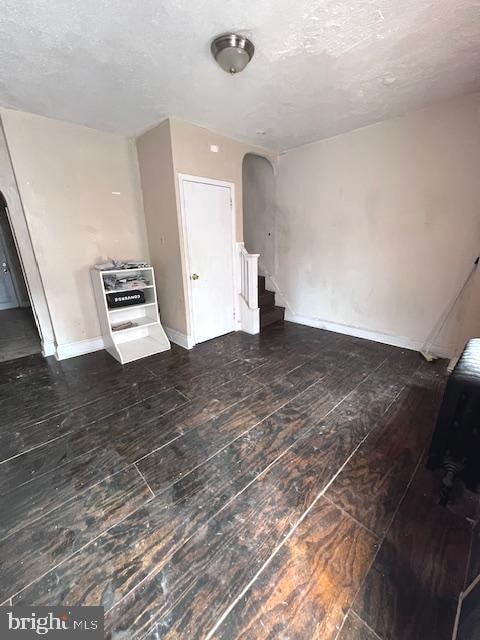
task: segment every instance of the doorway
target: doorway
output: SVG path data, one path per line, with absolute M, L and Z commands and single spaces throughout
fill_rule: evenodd
M 185 175 L 179 175 L 185 251 L 185 263 L 187 278 L 187 293 L 189 300 L 189 313 L 192 337 L 195 344 L 220 336 L 235 330 L 234 238 L 233 184 Z
M 0 362 L 11 360 L 28 355 L 41 352 L 41 344 L 31 307 L 23 272 L 14 237 L 10 224 L 7 203 L 2 193 L 0 191 Z

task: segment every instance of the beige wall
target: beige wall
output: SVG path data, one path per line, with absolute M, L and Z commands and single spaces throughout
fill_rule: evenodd
M 134 142 L 123 137 L 20 112 L 3 109 L 1 113 L 6 136 L 32 242 L 40 272 L 56 339 L 58 345 L 97 338 L 100 332 L 90 278 L 89 267 L 103 257 L 134 258 L 148 258 L 137 160 Z
M 184 340 L 191 336 L 187 281 L 180 201 L 178 174 L 182 173 L 231 182 L 235 185 L 236 240 L 241 240 L 243 236 L 242 184 L 242 165 L 245 154 L 253 152 L 266 156 L 274 163 L 276 158 L 275 154 L 220 135 L 193 124 L 170 118 L 137 139 L 137 145 L 150 253 L 156 270 L 157 286 L 162 321 L 166 327 L 181 334 Z M 218 146 L 218 152 L 211 152 L 211 145 Z
M 175 119 L 170 119 L 171 127 L 174 167 L 176 173 L 182 173 L 231 182 L 235 184 L 236 241 L 243 241 L 242 169 L 243 159 L 246 153 L 254 153 L 266 157 L 275 165 L 276 161 L 276 154 L 259 147 L 249 145 L 231 138 L 226 137 L 191 123 Z M 217 153 L 210 151 L 210 145 L 217 145 L 219 149 Z
M 294 314 L 316 325 L 323 321 L 374 332 L 385 340 L 420 346 L 446 305 L 455 295 L 480 249 L 480 93 L 290 151 L 281 156 L 277 184 L 278 213 L 275 242 L 279 262 L 275 277 Z M 465 332 L 480 334 L 480 280 L 477 276 L 475 288 L 470 288 L 470 303 L 464 305 L 467 317 L 460 318 L 458 312 L 442 337 L 440 348 L 450 355 Z
M 297 320 L 369 333 L 387 341 L 419 347 L 449 300 L 454 296 L 480 247 L 480 193 L 478 175 L 480 163 L 480 94 L 476 94 L 288 152 L 280 158 L 277 180 L 277 209 L 274 230 L 274 277 Z M 45 315 L 50 317 L 58 345 L 97 338 L 100 334 L 89 274 L 89 266 L 104 256 L 148 258 L 148 251 L 135 143 L 122 137 L 19 112 L 1 110 L 2 118 L 25 214 L 25 231 L 30 237 L 39 267 L 37 290 L 44 289 L 46 301 Z M 179 120 L 171 120 L 144 134 L 138 142 L 152 261 L 156 267 L 162 316 L 167 327 L 189 334 L 179 223 L 177 172 L 234 182 L 236 188 L 237 240 L 243 239 L 242 200 L 242 162 L 248 152 L 269 157 L 269 153 Z M 480 279 L 478 273 L 465 301 L 443 335 L 440 347 L 448 354 L 466 337 L 480 331 Z M 218 145 L 218 153 L 211 152 L 210 145 Z
M 137 140 L 137 146 L 150 255 L 156 273 L 157 291 L 162 322 L 165 326 L 183 334 L 188 334 L 186 308 L 180 244 L 180 229 L 177 208 L 175 180 L 170 129 L 170 122 L 166 120 L 155 128 L 148 131 Z

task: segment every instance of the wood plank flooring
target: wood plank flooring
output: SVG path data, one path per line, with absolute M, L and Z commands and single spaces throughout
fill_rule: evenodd
M 234 333 L 203 344 L 188 352 L 179 348 L 122 367 L 103 352 L 59 362 L 36 355 L 0 364 L 0 559 L 0 602 L 19 604 L 103 605 L 107 638 L 166 638 L 319 640 L 443 640 L 451 637 L 458 593 L 462 590 L 471 536 L 469 513 L 457 499 L 449 510 L 436 505 L 436 482 L 423 467 L 423 456 L 431 434 L 446 379 L 446 362 L 425 363 L 415 352 L 287 323 L 268 328 L 260 337 Z

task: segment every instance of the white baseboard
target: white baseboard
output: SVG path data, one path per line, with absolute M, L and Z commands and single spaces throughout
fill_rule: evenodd
M 82 340 L 77 342 L 69 343 L 57 346 L 55 356 L 58 360 L 62 360 L 100 350 L 104 349 L 104 342 L 102 337 L 98 337 L 98 338 Z
M 187 335 L 179 332 L 168 327 L 164 327 L 165 332 L 167 335 L 170 341 L 186 349 L 192 349 L 195 344 L 192 336 Z
M 455 356 L 451 358 L 449 364 L 447 368 L 448 372 L 452 372 L 456 365 L 458 361 L 460 356 Z
M 56 347 L 54 342 L 53 341 L 49 342 L 48 341 L 44 342 L 42 340 L 42 355 L 45 357 L 56 355 Z
M 291 312 L 287 308 L 285 311 L 285 320 L 304 325 L 317 328 L 374 341 L 416 351 L 420 351 L 424 345 L 423 341 L 409 338 L 404 336 L 398 336 L 347 325 L 299 315 Z M 431 351 L 440 357 L 450 358 L 451 352 L 445 345 L 432 345 Z

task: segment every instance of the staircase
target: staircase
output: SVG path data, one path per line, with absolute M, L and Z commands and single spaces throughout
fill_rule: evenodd
M 260 329 L 277 322 L 283 321 L 285 310 L 283 307 L 275 306 L 275 293 L 265 289 L 265 276 L 258 276 L 258 303 L 260 310 Z

